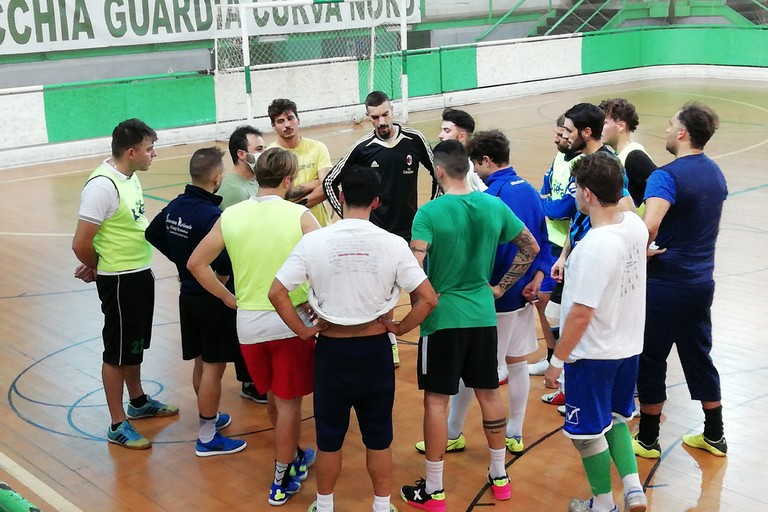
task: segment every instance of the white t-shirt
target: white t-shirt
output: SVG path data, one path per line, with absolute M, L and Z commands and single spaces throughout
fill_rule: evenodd
M 357 325 L 372 321 L 393 309 L 399 300 L 401 288 L 410 293 L 426 279 L 426 275 L 411 252 L 405 240 L 380 228 L 365 220 L 355 219 L 344 219 L 328 227 L 309 233 L 302 238 L 276 275 L 277 279 L 289 290 L 309 280 L 310 284 L 309 303 L 320 318 L 338 325 Z
M 645 318 L 646 282 L 646 251 L 648 232 L 644 223 L 635 213 L 624 212 L 622 223 L 592 228 L 573 250 L 566 263 L 565 270 L 566 278 L 561 307 L 564 324 L 560 330 L 566 328 L 567 318 L 574 303 L 588 306 L 594 310 L 594 315 L 585 333 L 573 351 L 569 360 L 586 359 L 608 360 L 626 358 L 642 352 Z
M 471 160 L 469 162 L 469 170 L 467 174 L 467 180 L 471 188 L 478 191 L 483 192 L 488 188 L 479 176 L 474 169 L 474 166 Z
M 237 309 L 237 331 L 240 344 L 254 344 L 296 337 L 296 335 L 285 323 L 276 311 L 269 311 L 247 310 Z M 308 326 L 313 324 L 304 308 L 296 308 L 301 320 Z
M 101 225 L 103 221 L 112 217 L 116 212 L 119 206 L 119 195 L 115 186 L 109 179 L 102 176 L 97 176 L 86 183 L 81 193 L 81 201 L 78 215 L 79 219 L 83 220 L 92 224 Z M 128 180 L 129 177 L 121 173 L 111 165 L 109 164 L 108 159 L 103 162 L 103 166 L 111 171 L 116 181 L 121 182 Z

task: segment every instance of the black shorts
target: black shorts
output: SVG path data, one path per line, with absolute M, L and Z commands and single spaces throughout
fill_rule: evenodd
M 364 444 L 368 449 L 383 450 L 390 446 L 393 438 L 392 411 L 394 401 L 395 377 L 391 345 L 388 335 L 384 334 L 353 338 L 330 338 L 322 335 L 318 336 L 315 351 L 314 409 L 318 449 L 327 452 L 334 452 L 341 449 L 349 426 L 350 410 L 354 407 Z
M 180 322 L 183 360 L 190 360 L 200 356 L 203 362 L 210 363 L 220 363 L 233 362 L 240 351 L 236 327 L 236 310 L 228 307 L 219 299 L 211 295 L 187 295 L 181 294 L 179 298 Z
M 149 348 L 150 344 L 154 306 L 154 276 L 151 269 L 118 275 L 97 275 L 96 283 L 103 313 L 105 318 L 102 333 L 104 343 L 103 362 L 119 366 L 126 365 L 140 365 L 143 360 L 143 351 Z
M 498 389 L 497 350 L 497 327 L 487 327 L 459 328 L 439 330 L 429 335 L 420 337 L 417 367 L 419 389 L 439 394 L 454 395 L 458 393 L 459 378 L 463 379 L 466 386 L 481 389 Z

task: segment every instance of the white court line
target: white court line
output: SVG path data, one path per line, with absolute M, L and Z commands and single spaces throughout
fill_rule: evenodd
M 11 459 L 2 452 L 0 452 L 0 467 L 26 487 L 49 504 L 55 510 L 62 512 L 84 512 L 73 504 Z

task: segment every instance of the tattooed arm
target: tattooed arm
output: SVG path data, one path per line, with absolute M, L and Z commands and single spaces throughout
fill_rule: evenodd
M 519 249 L 509 269 L 503 276 L 498 284 L 492 287 L 495 298 L 499 298 L 517 281 L 525 274 L 539 251 L 539 246 L 532 234 L 527 228 L 524 228 L 512 241 Z

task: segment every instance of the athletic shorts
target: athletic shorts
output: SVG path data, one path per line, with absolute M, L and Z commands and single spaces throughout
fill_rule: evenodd
M 296 337 L 252 344 L 241 344 L 240 347 L 250 375 L 254 378 L 253 383 L 259 392 L 264 393 L 272 390 L 277 397 L 286 400 L 302 397 L 312 393 L 313 387 L 315 339 L 311 338 L 306 340 Z
M 219 299 L 211 295 L 187 295 L 181 294 L 179 298 L 180 321 L 182 348 L 182 356 L 184 360 L 190 360 L 200 356 L 203 362 L 210 363 L 220 363 L 233 362 L 238 356 L 240 351 L 236 328 L 236 310 L 228 307 Z
M 691 398 L 700 401 L 721 401 L 720 377 L 711 357 L 712 336 L 711 308 L 714 292 L 714 281 L 699 283 L 679 283 L 663 282 L 656 279 L 649 279 L 647 285 L 646 317 L 643 352 L 640 359 L 638 383 L 640 403 L 652 404 L 666 401 L 666 379 L 667 359 L 675 344 Z
M 509 312 L 497 312 L 496 316 L 497 320 L 498 346 L 497 351 L 498 365 L 506 365 L 505 357 L 524 357 L 536 351 L 538 347 L 535 323 L 536 307 L 528 302 L 523 308 Z
M 154 307 L 154 276 L 150 268 L 139 272 L 114 275 L 97 275 L 96 284 L 104 319 L 102 334 L 104 345 L 103 362 L 114 365 L 140 365 L 143 361 L 143 353 L 150 345 Z
M 565 435 L 574 439 L 590 439 L 602 436 L 610 429 L 614 418 L 629 421 L 635 414 L 634 392 L 637 376 L 639 355 L 616 360 L 599 360 L 583 359 L 565 365 L 565 380 L 567 384 L 564 430 Z
M 498 389 L 497 328 L 493 326 L 489 327 L 459 328 L 439 330 L 429 335 L 420 338 L 417 365 L 418 384 L 420 389 L 438 394 L 453 395 L 458 394 L 458 386 L 460 377 L 467 387 L 482 389 Z
M 349 427 L 350 411 L 354 407 L 364 444 L 368 449 L 383 450 L 391 445 L 393 437 L 392 414 L 395 389 L 395 373 L 389 336 L 385 333 L 379 335 L 351 338 L 331 338 L 320 335 L 317 341 L 315 356 L 314 413 L 315 417 L 318 449 L 327 452 L 334 452 L 341 449 Z

